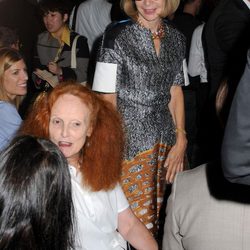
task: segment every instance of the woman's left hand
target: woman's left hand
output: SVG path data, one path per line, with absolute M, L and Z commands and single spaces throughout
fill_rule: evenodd
M 63 74 L 62 73 L 62 70 L 60 66 L 58 66 L 58 64 L 54 62 L 49 62 L 48 67 L 49 71 L 54 74 L 59 75 Z
M 166 179 L 167 183 L 173 183 L 176 173 L 183 171 L 184 165 L 185 149 L 186 151 L 187 140 L 185 135 L 183 135 L 179 137 L 178 138 L 175 145 L 173 146 L 169 152 L 165 162 L 163 166 L 167 169 L 166 174 Z

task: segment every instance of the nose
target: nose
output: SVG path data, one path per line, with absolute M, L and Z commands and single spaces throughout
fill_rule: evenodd
M 143 0 L 144 5 L 149 5 L 152 1 L 153 0 Z
M 66 137 L 68 136 L 69 132 L 68 126 L 65 124 L 62 125 L 61 136 L 65 138 Z
M 24 70 L 22 75 L 23 79 L 23 80 L 27 81 L 28 79 L 28 75 L 26 70 Z

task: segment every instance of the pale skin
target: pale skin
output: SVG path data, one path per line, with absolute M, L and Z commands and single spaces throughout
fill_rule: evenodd
M 50 140 L 58 146 L 66 158 L 69 164 L 77 169 L 79 168 L 79 156 L 88 136 L 91 136 L 93 132 L 91 124 L 91 112 L 87 105 L 82 102 L 80 98 L 69 94 L 66 94 L 59 97 L 52 107 L 49 128 Z M 143 223 L 136 217 L 130 208 L 128 208 L 118 214 L 118 230 L 125 240 L 126 240 L 134 247 L 139 250 L 157 250 L 158 248 L 156 241 L 154 239 Z
M 187 142 L 186 136 L 184 132 L 185 125 L 184 105 L 184 101 L 183 94 L 182 90 L 180 86 L 172 86 L 170 90 L 171 98 L 169 105 L 169 108 L 175 124 L 176 128 L 177 128 L 181 129 L 176 131 L 176 143 L 171 149 L 164 164 L 164 165 L 167 169 L 166 178 L 167 182 L 172 183 L 173 183 L 176 173 L 183 171 L 184 158 Z
M 27 69 L 24 61 L 22 59 L 14 63 L 5 71 L 3 75 L 2 86 L 3 89 L 6 93 L 9 98 L 9 99 L 13 101 L 17 96 L 24 96 L 27 92 L 27 82 L 28 78 Z
M 118 230 L 125 240 L 127 240 L 132 246 L 138 250 L 154 250 L 158 249 L 158 246 L 156 242 L 149 231 L 145 228 L 144 224 L 136 217 L 130 208 L 127 208 L 127 209 L 120 213 L 119 212 L 118 219 Z
M 176 133 L 176 143 L 171 149 L 163 166 L 166 168 L 166 183 L 172 183 L 177 172 L 183 171 L 184 158 L 187 142 L 185 131 L 185 122 L 183 93 L 181 87 L 173 84 L 170 90 L 171 98 L 169 105 L 169 107 L 175 126 L 179 129 Z M 162 21 L 160 14 L 163 8 L 164 4 L 164 0 L 137 0 L 135 2 L 138 12 L 138 19 L 141 24 L 146 28 L 150 29 L 151 32 L 156 32 Z M 114 107 L 117 107 L 117 94 L 116 93 L 112 94 L 104 94 L 103 97 L 106 100 L 112 103 Z M 161 39 L 154 39 L 154 45 L 156 53 L 159 57 L 160 51 Z

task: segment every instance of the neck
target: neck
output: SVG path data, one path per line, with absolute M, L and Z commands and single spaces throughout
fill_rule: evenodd
M 63 32 L 65 26 L 64 26 L 60 28 L 57 32 L 53 33 L 54 37 L 61 42 L 61 40 Z
M 72 156 L 71 158 L 67 158 L 68 164 L 76 168 L 77 169 L 81 168 L 80 167 L 79 161 L 79 157 L 75 157 L 73 158 Z
M 159 18 L 156 20 L 151 21 L 147 21 L 143 18 L 139 16 L 138 19 L 137 19 L 140 24 L 151 31 L 152 32 L 157 32 L 158 29 L 162 21 L 162 20 L 163 19 Z

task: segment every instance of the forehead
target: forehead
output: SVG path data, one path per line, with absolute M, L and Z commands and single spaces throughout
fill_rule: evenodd
M 6 72 L 17 69 L 21 69 L 26 68 L 26 67 L 25 63 L 23 59 L 22 59 L 18 61 L 13 63 L 12 64 L 5 72 Z
M 59 115 L 65 117 L 72 117 L 74 116 L 80 118 L 85 117 L 89 117 L 91 112 L 90 111 L 89 107 L 78 97 L 70 94 L 64 94 L 58 97 L 58 98 L 53 105 L 51 111 L 51 115 Z
M 43 15 L 44 16 L 46 16 L 50 14 L 58 15 L 62 16 L 62 12 L 61 14 L 58 10 L 48 10 L 44 12 Z

